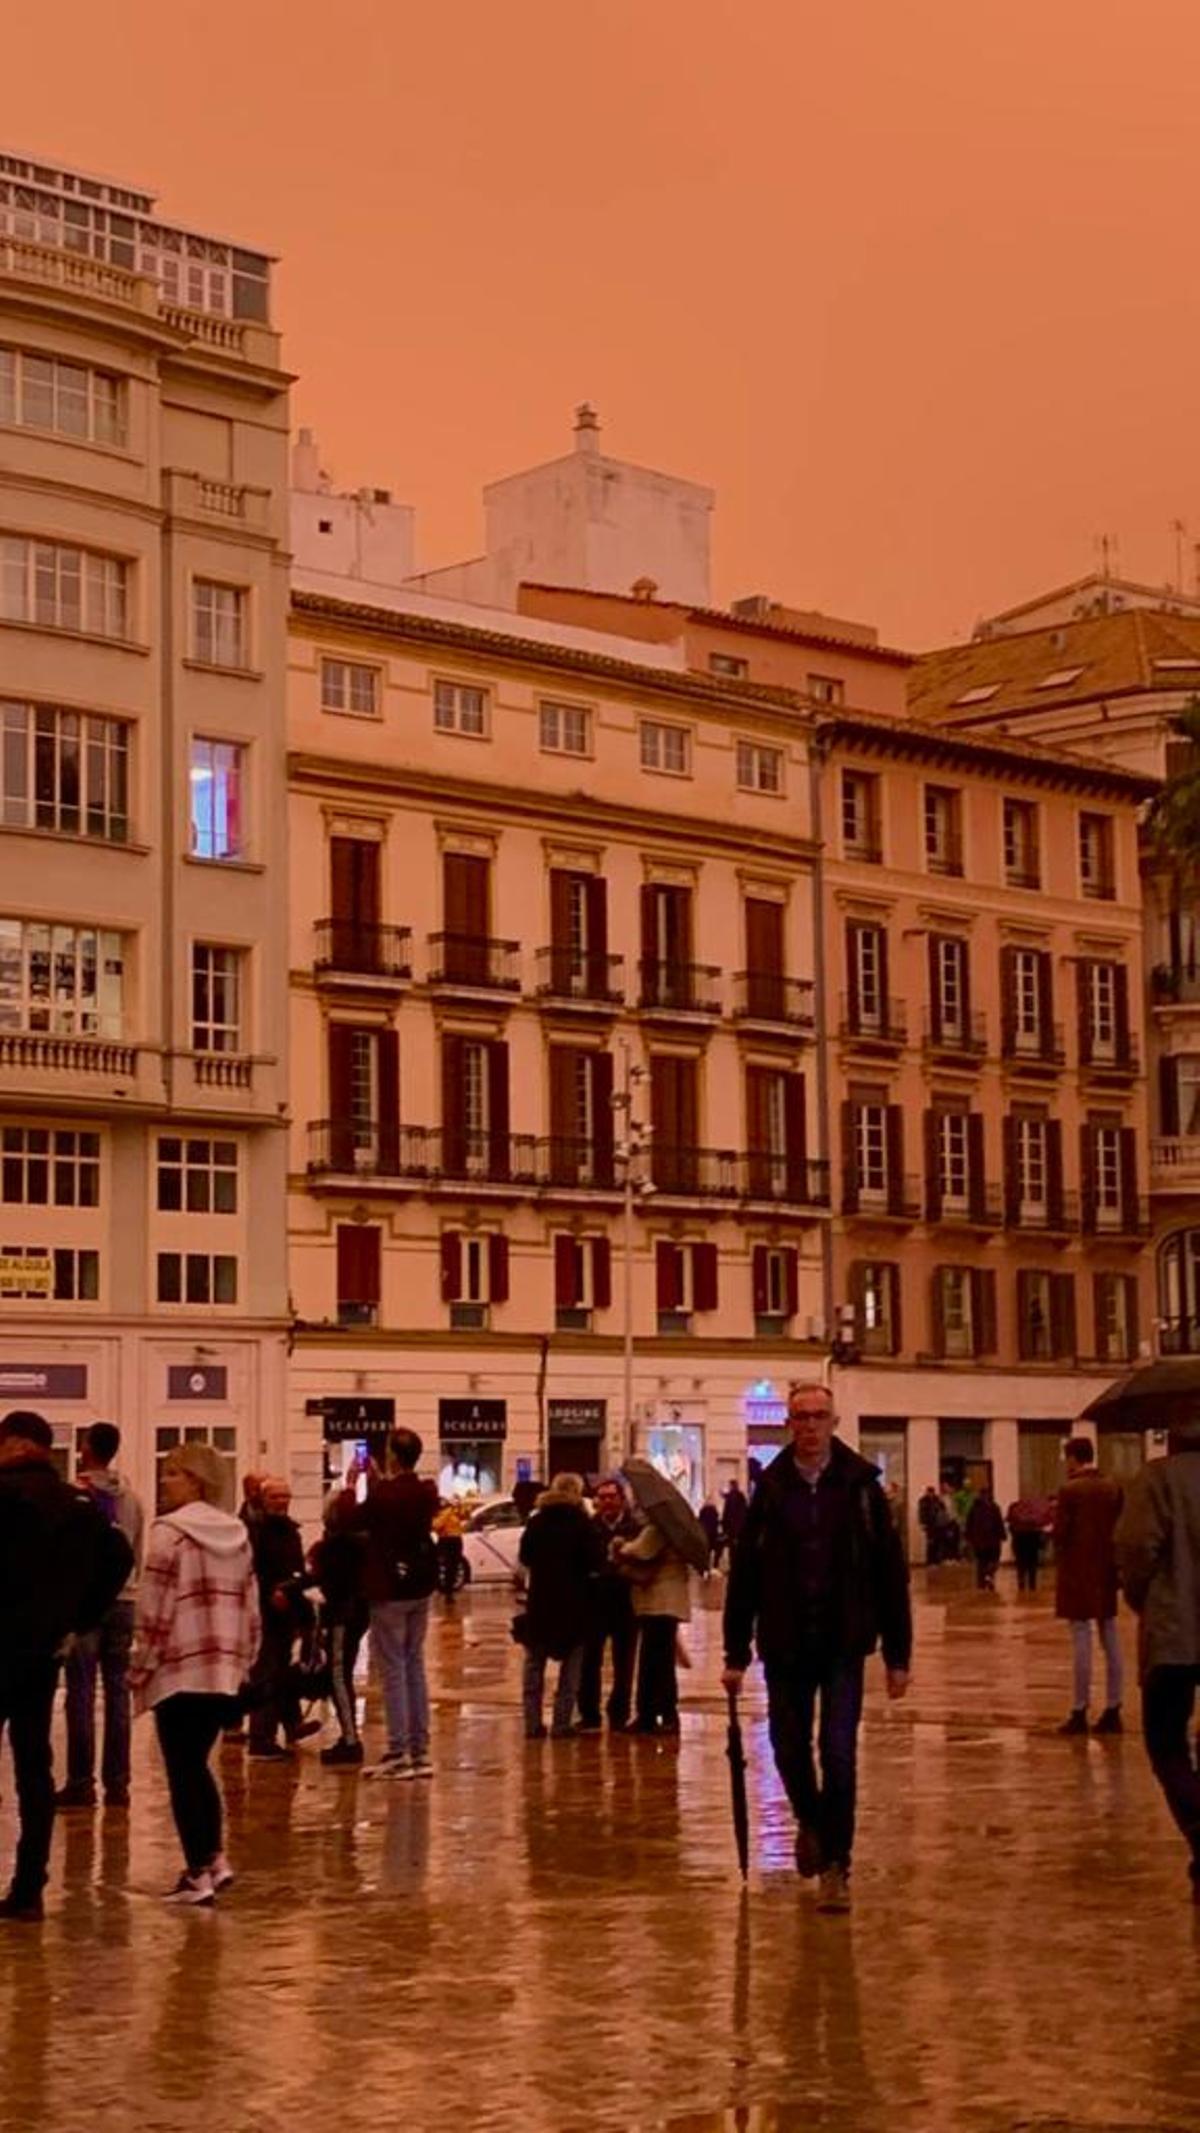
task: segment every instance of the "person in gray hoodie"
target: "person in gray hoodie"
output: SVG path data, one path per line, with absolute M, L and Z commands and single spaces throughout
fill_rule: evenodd
M 67 1781 L 55 1797 L 59 1809 L 92 1808 L 96 1805 L 95 1762 L 96 1738 L 95 1715 L 97 1675 L 103 1688 L 104 1722 L 101 1773 L 105 1805 L 115 1810 L 129 1807 L 131 1703 L 129 1675 L 138 1579 L 142 1563 L 145 1522 L 142 1504 L 114 1466 L 121 1440 L 119 1428 L 110 1422 L 97 1422 L 87 1430 L 79 1459 L 78 1484 L 109 1522 L 123 1533 L 133 1552 L 134 1568 L 130 1579 L 97 1628 L 74 1641 L 66 1660 Z
M 1170 1429 L 1167 1457 L 1149 1461 L 1128 1485 L 1114 1540 L 1119 1577 L 1127 1600 L 1138 1617 L 1144 1736 L 1150 1761 L 1170 1811 L 1190 1848 L 1193 1900 L 1200 1905 L 1200 1779 L 1189 1735 L 1196 1691 L 1200 1683 L 1200 1420 L 1199 1416 Z

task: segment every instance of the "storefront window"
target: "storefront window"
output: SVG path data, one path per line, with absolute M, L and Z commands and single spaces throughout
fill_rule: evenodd
M 649 1428 L 646 1437 L 646 1455 L 654 1466 L 680 1489 L 696 1510 L 704 1500 L 704 1465 L 703 1430 L 697 1426 L 673 1424 Z
M 461 1442 L 441 1445 L 438 1487 L 441 1497 L 458 1499 L 489 1496 L 499 1493 L 501 1484 L 502 1445 L 494 1442 Z

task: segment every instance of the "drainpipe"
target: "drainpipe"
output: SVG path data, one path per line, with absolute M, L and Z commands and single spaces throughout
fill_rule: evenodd
M 812 872 L 814 949 L 813 956 L 818 1131 L 820 1155 L 829 1164 L 830 1216 L 822 1227 L 822 1303 L 827 1345 L 831 1352 L 835 1336 L 833 1269 L 833 1182 L 832 1135 L 829 1105 L 828 1022 L 822 803 L 822 777 L 827 751 L 823 735 L 814 730 L 809 751 L 809 777 L 811 832 L 817 850 Z M 832 1352 L 822 1373 L 828 1383 L 832 1362 Z

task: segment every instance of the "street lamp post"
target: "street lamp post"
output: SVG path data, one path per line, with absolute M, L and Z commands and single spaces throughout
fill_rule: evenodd
M 643 1167 L 652 1129 L 634 1112 L 634 1097 L 646 1074 L 645 1068 L 632 1062 L 628 1040 L 620 1040 L 622 1066 L 621 1083 L 611 1099 L 618 1123 L 615 1154 L 621 1167 L 623 1194 L 623 1362 L 624 1448 L 627 1456 L 636 1449 L 636 1427 L 634 1407 L 634 1329 L 633 1306 L 634 1200 L 646 1197 L 655 1190 Z

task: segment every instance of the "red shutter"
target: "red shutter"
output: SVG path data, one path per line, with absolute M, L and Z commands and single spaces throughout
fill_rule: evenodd
M 488 1098 L 489 1106 L 489 1174 L 493 1179 L 504 1180 L 510 1176 L 509 1116 L 509 1064 L 507 1043 L 502 1040 L 491 1040 L 487 1046 Z
M 901 1353 L 903 1346 L 902 1303 L 902 1287 L 901 1268 L 899 1264 L 889 1263 L 886 1268 L 889 1284 L 889 1332 L 888 1352 L 894 1355 Z
M 575 1071 L 578 1054 L 575 1048 L 556 1044 L 549 1048 L 550 1132 L 550 1178 L 555 1183 L 577 1182 L 582 1151 L 576 1139 L 577 1123 L 575 1112 Z
M 381 1232 L 376 1226 L 356 1225 L 337 1225 L 336 1232 L 337 1275 L 337 1300 L 339 1306 L 377 1306 L 381 1299 Z
M 614 1151 L 613 1072 L 614 1061 L 609 1052 L 592 1053 L 593 1172 L 597 1186 L 607 1186 L 613 1184 L 615 1163 Z
M 1117 1060 L 1123 1065 L 1132 1064 L 1133 1050 L 1131 1039 L 1129 993 L 1129 976 L 1127 967 L 1121 963 L 1114 969 L 1115 1001 L 1115 1027 Z
M 904 1139 L 904 1108 L 900 1105 L 888 1105 L 886 1115 L 886 1134 L 888 1177 L 888 1210 L 899 1213 L 905 1212 Z
M 794 1319 L 798 1311 L 799 1295 L 799 1267 L 797 1250 L 793 1247 L 786 1247 L 783 1253 L 783 1259 L 785 1282 L 785 1298 L 786 1312 L 789 1319 Z
M 1001 1002 L 1001 1048 L 1004 1055 L 1011 1055 L 1015 1049 L 1017 992 L 1016 975 L 1016 960 L 1017 950 L 1011 946 L 1003 946 L 1000 952 Z
M 1085 1233 L 1093 1233 L 1096 1227 L 1095 1140 L 1095 1129 L 1086 1121 L 1080 1128 L 1080 1164 L 1082 1225 Z
M 400 1117 L 399 1084 L 399 1038 L 397 1030 L 389 1029 L 380 1032 L 377 1038 L 379 1166 L 381 1174 L 395 1176 L 399 1168 L 399 1139 Z
M 747 1167 L 747 1185 L 751 1197 L 765 1199 L 772 1196 L 772 1167 L 769 1151 L 769 1110 L 770 1092 L 775 1070 L 751 1065 L 746 1068 L 746 1125 L 748 1156 Z
M 887 932 L 883 927 L 875 928 L 878 935 L 878 953 L 881 1026 L 884 1031 L 890 1032 L 892 1028 L 891 1006 L 889 992 L 889 941 Z
M 935 1357 L 943 1357 L 945 1353 L 945 1336 L 943 1286 L 943 1268 L 934 1267 L 931 1277 L 931 1316 L 932 1352 Z
M 1093 1056 L 1093 1030 L 1091 1010 L 1091 985 L 1090 980 L 1093 963 L 1090 958 L 1080 958 L 1076 965 L 1078 1042 L 1078 1056 L 1080 1065 L 1090 1064 Z
M 767 1314 L 769 1300 L 768 1283 L 768 1246 L 756 1245 L 752 1248 L 751 1261 L 752 1285 L 752 1308 L 756 1319 Z
M 553 869 L 550 873 L 551 975 L 552 990 L 560 996 L 571 991 L 571 950 L 570 927 L 571 891 L 572 876 L 567 870 Z
M 460 1035 L 448 1034 L 442 1038 L 442 1166 L 447 1175 L 454 1177 L 463 1176 L 466 1166 L 466 1128 L 464 1094 L 464 1040 Z
M 940 1044 L 943 1032 L 942 1021 L 942 1005 L 940 975 L 940 936 L 930 932 L 927 943 L 930 1035 L 934 1044 Z
M 977 1356 L 991 1356 L 997 1352 L 997 1287 L 996 1274 L 993 1269 L 977 1269 L 972 1271 L 972 1320 L 974 1336 L 974 1351 Z
M 1018 1121 L 1010 1114 L 1005 1114 L 1002 1123 L 1004 1215 L 1006 1227 L 1015 1227 L 1018 1221 L 1020 1201 L 1020 1184 L 1017 1155 L 1017 1143 Z
M 856 922 L 847 920 L 845 928 L 845 938 L 847 1022 L 851 1031 L 858 1030 L 860 1015 L 860 997 L 859 992 L 857 939 L 860 929 Z
M 643 999 L 652 1003 L 657 1002 L 661 995 L 659 962 L 658 919 L 658 890 L 654 884 L 648 883 L 642 885 L 640 900 L 641 914 L 641 994 Z
M 940 1217 L 942 1209 L 940 1162 L 939 1112 L 931 1108 L 924 1112 L 925 1179 L 926 1215 L 928 1220 L 935 1221 Z M 891 1186 L 891 1180 L 889 1176 L 889 1191 Z
M 697 1313 L 715 1311 L 718 1304 L 718 1257 L 716 1244 L 708 1242 L 693 1244 L 692 1282 L 693 1308 Z
M 1052 957 L 1049 951 L 1037 951 L 1038 988 L 1041 1056 L 1051 1057 L 1055 1049 L 1054 1003 L 1054 981 Z
M 1180 1114 L 1176 1060 L 1168 1054 L 1159 1058 L 1159 1123 L 1161 1133 L 1167 1137 L 1178 1136 L 1180 1129 Z
M 1120 1132 L 1120 1170 L 1123 1226 L 1128 1234 L 1136 1234 L 1139 1216 L 1138 1200 L 1137 1131 L 1131 1127 L 1123 1127 Z
M 607 881 L 601 876 L 588 876 L 587 883 L 588 952 L 592 963 L 595 982 L 589 989 L 598 995 L 608 990 L 607 954 L 608 949 Z
M 972 1034 L 971 958 L 969 942 L 965 939 L 958 942 L 959 966 L 963 1029 L 965 1038 L 970 1042 Z
M 802 1200 L 807 1198 L 807 1152 L 806 1085 L 804 1075 L 798 1071 L 791 1071 L 785 1077 L 785 1117 L 787 1144 L 787 1169 L 790 1194 Z
M 1117 1359 L 1110 1356 L 1106 1332 L 1106 1312 L 1107 1284 L 1115 1277 L 1099 1272 L 1094 1274 L 1092 1279 L 1094 1338 L 1094 1352 L 1097 1359 L 1104 1361 Z
M 856 1112 L 858 1108 L 851 1100 L 844 1100 L 841 1107 L 842 1170 L 842 1208 L 845 1213 L 857 1212 L 859 1200 L 859 1186 L 857 1162 Z
M 492 1304 L 505 1304 L 509 1297 L 509 1241 L 503 1233 L 492 1233 L 488 1240 L 489 1274 L 489 1298 Z
M 441 1293 L 443 1302 L 453 1302 L 460 1299 L 462 1290 L 462 1235 L 455 1231 L 442 1231 L 440 1243 L 441 1275 Z
M 350 1171 L 354 1169 L 354 1140 L 351 1117 L 353 1030 L 349 1024 L 331 1023 L 328 1030 L 330 1142 L 330 1162 L 335 1171 Z
M 592 1262 L 592 1286 L 593 1308 L 597 1311 L 610 1309 L 612 1300 L 612 1257 L 610 1239 L 600 1236 L 591 1240 Z
M 1037 1352 L 1032 1321 L 1033 1289 L 1033 1273 L 1029 1270 L 1019 1270 L 1017 1274 L 1017 1337 L 1018 1355 L 1023 1360 L 1032 1360 Z
M 1045 1123 L 1045 1137 L 1048 1218 L 1051 1228 L 1061 1230 L 1065 1220 L 1064 1170 L 1063 1161 L 1063 1129 L 1061 1119 L 1051 1119 Z
M 661 1239 L 656 1242 L 656 1286 L 657 1310 L 661 1313 L 678 1311 L 681 1301 L 679 1248 L 669 1240 Z
M 1075 1282 L 1071 1274 L 1056 1274 L 1051 1276 L 1051 1349 L 1055 1358 L 1072 1359 L 1076 1353 Z
M 970 1214 L 973 1221 L 982 1222 L 986 1217 L 987 1188 L 986 1181 L 984 1121 L 982 1114 L 970 1113 L 967 1122 L 967 1146 Z
M 554 1238 L 555 1307 L 560 1311 L 576 1308 L 579 1300 L 579 1247 L 575 1238 L 567 1233 L 557 1233 Z
M 1140 1342 L 1139 1309 L 1139 1282 L 1136 1275 L 1126 1275 L 1121 1278 L 1125 1281 L 1127 1342 L 1126 1360 L 1134 1360 L 1138 1357 Z

